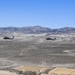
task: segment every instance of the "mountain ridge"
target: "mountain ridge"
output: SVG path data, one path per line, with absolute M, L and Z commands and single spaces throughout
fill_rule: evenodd
M 75 28 L 73 27 L 65 27 L 56 29 L 52 29 L 47 27 L 35 26 L 30 26 L 26 27 L 0 27 L 0 33 L 6 33 L 10 32 L 11 33 L 15 32 L 27 34 L 33 34 L 46 33 L 70 33 L 68 32 L 73 33 L 75 32 Z

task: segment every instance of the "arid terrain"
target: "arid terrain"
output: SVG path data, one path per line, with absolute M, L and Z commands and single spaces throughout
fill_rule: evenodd
M 7 39 L 8 40 L 3 39 L 3 37 L 0 38 L 0 68 L 14 68 L 20 66 L 26 65 L 27 67 L 27 65 L 30 66 L 34 66 L 49 67 L 49 68 L 52 67 L 73 67 L 71 68 L 75 67 L 75 63 L 74 65 L 75 61 L 75 35 L 71 34 L 70 35 L 64 34 L 57 35 L 41 34 L 15 34 L 14 33 L 15 37 L 13 40 Z M 56 38 L 56 40 L 47 40 L 45 39 L 49 37 L 52 38 Z
M 5 39 L 7 40 L 3 39 L 2 35 L 0 38 L 0 67 L 1 71 L 3 69 L 7 70 L 5 69 L 15 69 L 20 66 L 29 66 L 42 67 L 49 68 L 62 67 L 75 68 L 75 63 L 74 65 L 75 61 L 75 35 L 73 34 L 67 35 L 69 34 L 58 34 L 54 35 L 46 34 L 16 34 L 14 33 L 15 38 L 11 40 L 12 39 Z M 48 40 L 45 38 L 57 38 L 54 40 Z

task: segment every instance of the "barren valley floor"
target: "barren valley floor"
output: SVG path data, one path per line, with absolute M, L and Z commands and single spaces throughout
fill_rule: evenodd
M 25 35 L 17 37 L 16 35 L 15 39 L 11 40 L 5 40 L 1 38 L 0 41 L 0 67 L 1 69 L 8 68 L 16 68 L 16 67 L 25 65 L 26 66 L 30 66 L 45 67 L 51 68 L 58 67 L 64 67 L 75 68 L 75 42 L 74 40 L 75 36 L 68 35 L 64 36 L 66 35 L 40 35 L 36 36 L 36 33 L 35 35 L 31 36 L 33 35 Z M 52 37 L 52 38 L 56 37 L 56 40 L 46 40 L 47 37 Z

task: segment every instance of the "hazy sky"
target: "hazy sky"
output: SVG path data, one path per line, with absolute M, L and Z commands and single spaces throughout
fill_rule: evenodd
M 33 26 L 39 25 L 41 26 L 53 28 L 69 27 L 75 27 L 75 0 L 0 0 L 0 27 L 6 27 L 11 26 L 18 27 Z

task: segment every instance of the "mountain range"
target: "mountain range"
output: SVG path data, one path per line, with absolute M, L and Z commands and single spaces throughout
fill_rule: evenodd
M 0 34 L 5 33 L 9 33 L 7 32 L 14 33 L 12 32 L 20 33 L 29 34 L 33 34 L 46 33 L 56 33 L 54 34 L 63 33 L 74 33 L 75 32 L 75 28 L 71 27 L 57 28 L 59 29 L 52 29 L 47 27 L 35 26 L 31 26 L 33 27 L 30 26 L 28 27 L 0 27 Z

